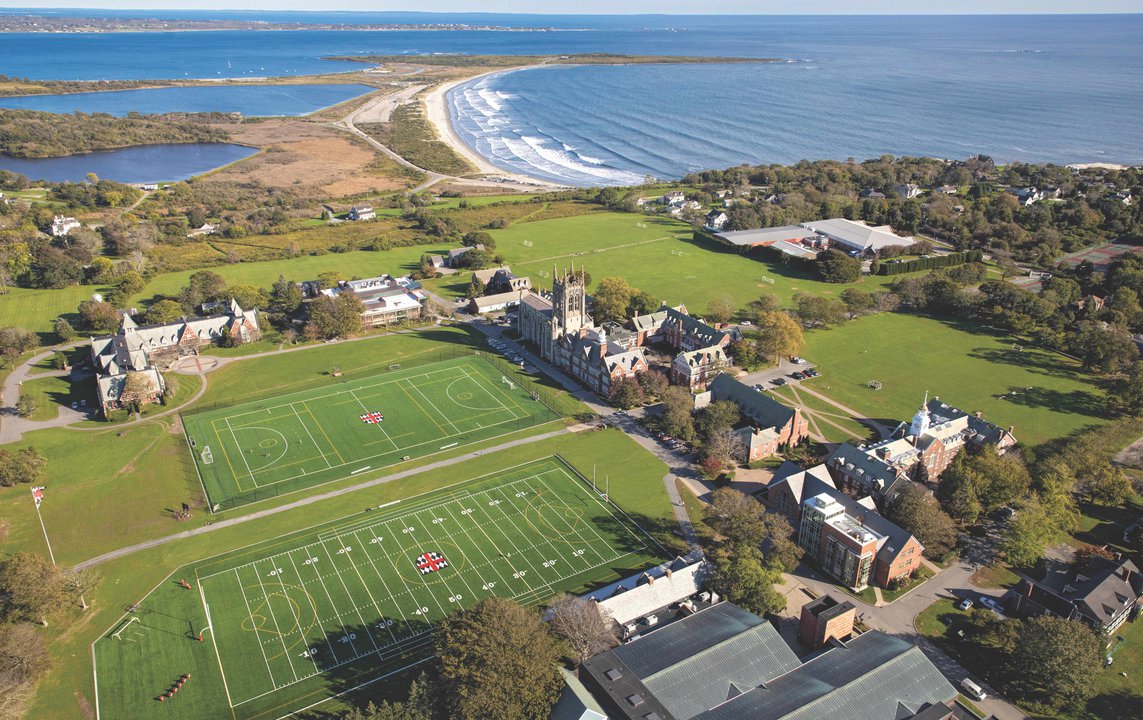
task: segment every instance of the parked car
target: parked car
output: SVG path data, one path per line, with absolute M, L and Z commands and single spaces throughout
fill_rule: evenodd
M 812 378 L 817 377 L 821 374 L 815 369 L 811 368 L 804 371 L 804 374 L 808 377 Z
M 797 356 L 795 356 L 791 358 L 791 362 L 795 363 L 796 364 L 805 364 L 806 362 L 805 360 Z
M 1004 608 L 1001 604 L 992 598 L 985 596 L 980 596 L 979 600 L 979 604 L 997 613 L 1002 613 Z
M 800 371 L 796 371 L 791 374 L 792 379 L 801 380 L 805 379 L 806 375 Z
M 969 697 L 977 701 L 983 701 L 988 696 L 981 687 L 967 677 L 960 682 L 961 687 Z
M 971 598 L 965 598 L 956 605 L 956 608 L 962 611 L 967 611 L 973 606 L 973 602 Z
M 772 381 L 773 385 L 778 386 L 784 386 L 788 382 L 783 378 L 777 378 Z

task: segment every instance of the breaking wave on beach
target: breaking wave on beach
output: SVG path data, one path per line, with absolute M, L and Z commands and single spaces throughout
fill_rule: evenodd
M 513 114 L 513 103 L 521 96 L 497 90 L 494 85 L 501 74 L 481 78 L 459 85 L 449 92 L 447 100 L 451 121 L 458 136 L 476 151 L 502 169 L 564 184 L 584 187 L 640 184 L 644 179 L 644 175 L 620 168 L 606 158 L 602 148 L 594 148 L 585 152 L 544 130 L 527 124 Z

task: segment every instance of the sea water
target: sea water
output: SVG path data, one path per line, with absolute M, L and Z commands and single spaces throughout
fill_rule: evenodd
M 646 175 L 672 179 L 695 169 L 818 158 L 861 159 L 885 153 L 957 157 L 983 152 L 1001 161 L 1143 163 L 1143 127 L 1136 118 L 1143 101 L 1143 15 L 862 17 L 526 16 L 337 13 L 229 14 L 203 12 L 195 17 L 261 17 L 302 22 L 459 22 L 553 28 L 548 32 L 438 31 L 228 31 L 156 33 L 0 35 L 0 73 L 37 78 L 161 78 L 287 75 L 360 69 L 360 64 L 323 60 L 331 55 L 404 54 L 412 61 L 426 53 L 568 54 L 588 52 L 776 58 L 778 63 L 601 67 L 552 67 L 483 78 L 455 89 L 448 101 L 460 137 L 501 167 L 578 185 L 638 182 Z

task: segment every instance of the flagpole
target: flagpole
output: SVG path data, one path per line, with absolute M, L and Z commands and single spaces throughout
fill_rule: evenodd
M 38 503 L 36 503 L 36 510 L 42 530 L 52 564 L 55 565 L 56 563 L 50 542 Z

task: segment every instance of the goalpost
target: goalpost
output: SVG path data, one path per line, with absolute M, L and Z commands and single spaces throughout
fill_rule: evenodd
M 503 383 L 509 386 L 509 389 L 516 389 L 516 384 L 507 377 L 502 375 L 502 383 Z
M 209 446 L 204 446 L 204 447 L 200 455 L 202 464 L 207 465 L 213 463 L 213 456 L 211 450 Z
M 399 363 L 394 363 L 396 364 L 391 364 L 388 369 L 391 371 L 401 370 L 401 364 Z

